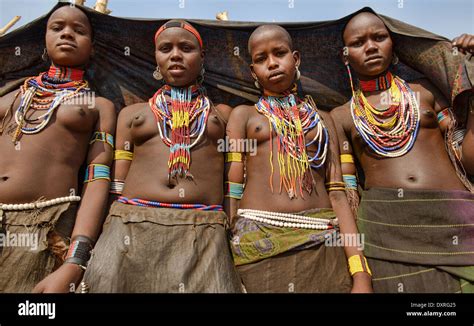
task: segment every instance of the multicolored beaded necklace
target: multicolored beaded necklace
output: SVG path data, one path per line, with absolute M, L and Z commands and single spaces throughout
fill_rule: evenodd
M 356 91 L 353 86 L 352 79 L 349 73 L 353 95 L 351 102 L 351 112 L 353 120 L 358 131 L 364 140 L 374 152 L 385 157 L 398 157 L 407 153 L 412 147 L 416 139 L 419 130 L 420 116 L 419 107 L 414 93 L 404 80 L 387 72 L 387 74 L 371 81 L 359 81 L 359 89 Z M 390 100 L 391 105 L 385 109 L 374 108 L 365 97 L 363 92 L 386 90 L 389 89 Z
M 77 69 L 65 67 L 59 67 L 52 65 L 48 72 L 41 73 L 39 76 L 28 78 L 20 89 L 21 97 L 20 104 L 14 116 L 17 127 L 13 137 L 13 142 L 16 143 L 23 134 L 33 134 L 38 133 L 44 129 L 49 122 L 54 112 L 64 101 L 82 93 L 89 91 L 88 82 L 83 79 L 84 71 Z M 31 119 L 26 116 L 30 109 L 47 112 Z
M 169 172 L 168 177 L 177 180 L 178 177 L 191 179 L 194 177 L 189 173 L 190 168 L 191 158 L 190 150 L 199 142 L 205 131 L 210 111 L 210 103 L 203 88 L 197 85 L 186 88 L 178 88 L 165 85 L 157 91 L 149 101 L 150 107 L 155 116 L 162 141 L 170 148 L 170 153 L 168 161 Z M 171 100 L 169 104 L 165 96 L 169 96 Z M 168 127 L 171 131 L 171 137 L 169 137 Z M 192 143 L 191 138 L 195 138 Z
M 283 186 L 291 199 L 297 197 L 298 190 L 304 199 L 303 190 L 311 193 L 314 183 L 311 172 L 309 168 L 319 168 L 325 163 L 329 141 L 328 132 L 317 110 L 316 106 L 310 95 L 303 99 L 298 98 L 295 94 L 287 93 L 280 97 L 274 96 L 262 96 L 255 105 L 258 112 L 264 115 L 268 118 L 271 130 L 274 130 L 278 138 L 278 162 L 280 174 L 280 193 Z M 273 193 L 273 184 L 272 180 L 273 174 L 273 149 L 272 132 L 270 132 L 270 163 L 271 167 L 270 186 Z M 307 153 L 306 148 L 316 142 L 318 143 L 317 151 L 312 156 Z M 312 128 L 316 128 L 315 136 L 310 142 L 306 143 L 305 136 Z

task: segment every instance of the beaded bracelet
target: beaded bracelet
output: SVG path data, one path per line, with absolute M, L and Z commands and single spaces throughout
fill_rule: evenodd
M 89 143 L 90 144 L 92 144 L 97 141 L 103 142 L 109 144 L 113 149 L 114 147 L 114 136 L 106 132 L 96 131 L 93 135 Z
M 93 248 L 93 242 L 90 238 L 80 235 L 76 235 L 72 240 L 64 263 L 70 263 L 78 265 L 85 270 L 91 255 L 91 251 Z
M 365 272 L 372 276 L 372 273 L 369 267 L 366 259 L 365 256 L 361 255 L 354 255 L 350 257 L 349 256 L 348 261 L 349 269 L 351 276 L 359 272 Z
M 449 107 L 444 109 L 437 114 L 437 119 L 439 124 L 440 123 L 447 118 L 450 117 L 452 110 L 451 112 L 451 107 L 450 109 Z
M 110 167 L 106 165 L 100 164 L 89 164 L 85 172 L 84 183 L 95 181 L 100 179 L 104 179 L 110 181 Z
M 241 183 L 236 183 L 228 181 L 226 181 L 225 184 L 226 186 L 225 197 L 232 198 L 240 200 L 242 198 L 243 190 L 243 184 Z
M 343 177 L 346 189 L 358 189 L 357 178 L 355 175 L 347 174 L 343 174 Z

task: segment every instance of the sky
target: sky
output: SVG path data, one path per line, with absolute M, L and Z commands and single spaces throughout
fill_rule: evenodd
M 286 22 L 317 21 L 338 19 L 366 6 L 372 7 L 378 13 L 395 18 L 451 39 L 463 33 L 474 34 L 474 0 L 109 0 L 108 8 L 112 11 L 111 15 L 121 17 L 151 18 L 155 19 L 164 18 L 209 19 L 214 20 L 216 13 L 226 10 L 229 16 L 229 20 L 238 21 Z M 56 4 L 58 0 L 0 0 L 0 28 L 16 15 L 22 16 L 21 20 L 9 31 L 11 31 L 45 14 Z M 85 6 L 93 6 L 97 0 L 86 0 Z

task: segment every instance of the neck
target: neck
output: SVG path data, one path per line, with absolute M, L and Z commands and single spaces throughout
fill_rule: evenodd
M 263 94 L 263 96 L 268 97 L 268 96 L 277 97 L 285 97 L 290 95 L 291 94 L 297 95 L 297 85 L 295 82 L 290 88 L 285 91 L 281 93 L 276 93 L 266 89 L 264 89 Z
M 52 64 L 49 69 L 46 75 L 45 76 L 49 79 L 55 81 L 78 81 L 83 80 L 84 72 L 85 71 L 77 68 L 59 66 Z
M 389 71 L 387 71 L 382 74 L 374 78 L 373 77 L 369 79 L 363 78 L 359 78 L 359 85 L 360 89 L 364 92 L 371 92 L 382 91 L 390 88 L 393 76 L 392 75 Z

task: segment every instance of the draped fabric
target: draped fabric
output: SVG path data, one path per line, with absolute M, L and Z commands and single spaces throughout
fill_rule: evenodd
M 83 6 L 93 24 L 95 54 L 87 70 L 86 76 L 98 94 L 112 100 L 119 111 L 124 106 L 149 99 L 161 84 L 151 77 L 156 65 L 154 54 L 154 32 L 167 20 L 152 20 L 120 18 L 101 14 Z M 302 74 L 301 83 L 305 93 L 313 95 L 319 108 L 327 110 L 347 102 L 351 95 L 349 81 L 341 58 L 342 46 L 342 31 L 349 18 L 362 11 L 374 12 L 367 7 L 338 20 L 301 23 L 285 23 L 281 25 L 287 29 L 293 38 L 295 49 L 301 52 L 302 62 L 300 68 Z M 227 103 L 232 106 L 256 100 L 259 93 L 255 87 L 249 69 L 250 57 L 247 51 L 247 41 L 252 31 L 262 23 L 200 20 L 189 20 L 202 35 L 205 49 L 205 85 L 214 103 Z M 394 71 L 406 80 L 413 80 L 424 75 L 434 83 L 448 99 L 472 88 L 474 77 L 474 59 L 452 50 L 449 40 L 416 27 L 386 16 L 379 15 L 390 30 L 395 45 L 394 49 L 400 60 Z M 48 16 L 61 4 L 58 4 L 46 15 L 0 38 L 0 96 L 18 87 L 13 81 L 47 70 L 49 63 L 42 61 L 41 56 L 45 47 L 45 29 Z M 150 16 L 160 16 L 158 11 Z

